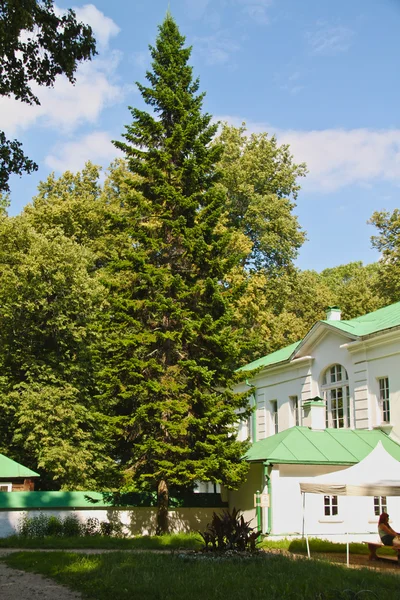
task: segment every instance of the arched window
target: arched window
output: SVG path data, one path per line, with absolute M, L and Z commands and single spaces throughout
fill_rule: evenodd
M 323 376 L 321 389 L 323 397 L 326 403 L 326 427 L 335 428 L 351 428 L 350 396 L 349 385 L 347 372 L 344 367 L 339 364 L 335 364 L 327 369 Z

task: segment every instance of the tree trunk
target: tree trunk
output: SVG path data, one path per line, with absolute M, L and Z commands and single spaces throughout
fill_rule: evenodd
M 168 516 L 169 494 L 168 485 L 166 481 L 163 479 L 159 481 L 157 491 L 157 504 L 158 508 L 157 515 L 157 520 L 156 535 L 160 535 L 168 533 Z

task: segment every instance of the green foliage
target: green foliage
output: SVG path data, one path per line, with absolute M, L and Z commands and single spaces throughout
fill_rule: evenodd
M 120 538 L 123 537 L 123 526 L 117 519 L 115 522 L 101 521 L 96 518 L 90 517 L 85 522 L 81 523 L 76 515 L 68 515 L 63 518 L 41 514 L 31 517 L 25 514 L 19 525 L 19 529 L 18 536 L 12 536 L 13 542 L 26 548 L 25 540 L 31 540 L 40 539 L 40 543 L 42 547 L 43 542 L 41 538 L 47 538 L 47 547 L 61 547 L 57 540 L 60 538 L 74 538 L 100 536 L 107 537 L 112 536 Z M 52 545 L 53 538 L 55 546 Z
M 247 135 L 245 124 L 238 128 L 224 124 L 221 133 L 216 141 L 216 145 L 222 145 L 223 151 L 218 166 L 220 171 L 221 181 L 226 197 L 229 224 L 245 235 L 251 243 L 251 249 L 246 258 L 246 263 L 250 269 L 260 270 L 265 269 L 269 272 L 291 265 L 305 239 L 305 235 L 298 224 L 297 217 L 293 215 L 294 203 L 300 189 L 297 178 L 306 176 L 306 164 L 295 164 L 288 145 L 278 145 L 275 136 L 269 137 L 267 133 Z
M 61 15 L 55 12 L 53 0 L 4 0 L 0 6 L 0 95 L 13 98 L 29 104 L 39 104 L 39 100 L 32 90 L 32 81 L 41 86 L 52 86 L 57 76 L 64 74 L 72 84 L 75 80 L 74 75 L 78 65 L 82 61 L 89 60 L 96 54 L 95 43 L 90 26 L 77 22 L 75 13 L 70 9 Z M 0 191 L 8 191 L 8 178 L 11 173 L 20 174 L 37 170 L 37 165 L 23 154 L 20 143 L 16 140 L 12 141 L 7 140 L 4 133 L 0 131 Z
M 105 316 L 103 329 L 107 338 L 104 348 L 102 379 L 104 403 L 114 406 L 118 457 L 126 469 L 126 486 L 132 488 L 157 489 L 160 509 L 159 531 L 165 531 L 170 486 L 193 487 L 196 480 L 219 482 L 229 487 L 238 487 L 248 469 L 241 459 L 247 445 L 237 441 L 234 435 L 237 410 L 246 407 L 246 395 L 234 395 L 229 389 L 235 378 L 233 371 L 237 364 L 238 348 L 234 338 L 234 316 L 228 298 L 227 275 L 236 264 L 243 264 L 243 251 L 231 252 L 234 235 L 226 225 L 225 192 L 216 184 L 219 177 L 216 167 L 223 148 L 211 143 L 216 132 L 210 115 L 201 113 L 203 94 L 198 94 L 199 82 L 192 77 L 192 68 L 187 64 L 191 53 L 172 18 L 169 14 L 161 26 L 155 47 L 151 48 L 152 70 L 146 74 L 150 86 L 137 85 L 151 112 L 131 108 L 133 123 L 126 127 L 125 142 L 115 142 L 127 157 L 130 175 L 125 181 L 125 211 L 120 217 L 120 228 L 128 233 L 131 243 L 118 245 L 103 277 L 108 288 L 110 309 Z
M 400 301 L 400 209 L 394 209 L 392 213 L 385 211 L 378 211 L 373 214 L 369 222 L 376 227 L 378 234 L 371 237 L 372 247 L 380 251 L 381 257 L 378 263 L 378 279 L 377 286 L 380 293 L 388 304 Z
M 37 196 L 33 198 L 32 204 L 26 206 L 23 213 L 27 220 L 38 233 L 44 233 L 56 229 L 61 231 L 63 235 L 90 250 L 94 258 L 93 267 L 97 269 L 105 266 L 108 255 L 116 251 L 121 241 L 118 237 L 118 223 L 124 212 L 124 187 L 129 179 L 129 173 L 124 162 L 120 160 L 112 164 L 103 185 L 100 184 L 100 168 L 88 162 L 80 172 L 74 174 L 68 171 L 56 179 L 53 173 L 43 182 L 39 183 Z M 128 246 L 128 239 L 124 242 Z
M 19 526 L 19 535 L 23 538 L 42 538 L 50 536 L 53 537 L 70 537 L 82 535 L 82 527 L 77 517 L 72 515 L 67 516 L 63 519 L 55 516 L 50 516 L 43 514 L 38 514 L 40 515 L 31 517 L 24 515 Z
M 8 182 L 10 174 L 22 175 L 25 172 L 29 174 L 38 170 L 38 165 L 24 154 L 21 143 L 14 139 L 12 141 L 7 139 L 4 132 L 0 130 L 0 191 L 8 191 L 10 190 Z
M 261 533 L 250 526 L 250 521 L 246 522 L 238 510 L 233 508 L 230 512 L 228 508 L 219 514 L 213 512 L 212 521 L 208 525 L 205 531 L 200 533 L 204 541 L 204 550 L 223 551 L 249 551 L 254 552 L 256 549 L 256 543 Z
M 351 319 L 373 311 L 386 305 L 387 303 L 379 288 L 380 286 L 380 273 L 379 264 L 375 263 L 363 266 L 362 262 L 354 262 L 346 265 L 342 265 L 332 268 L 323 270 L 321 274 L 321 283 L 326 284 L 333 293 L 332 305 L 339 305 L 342 311 L 342 319 Z
M 95 323 L 104 300 L 104 291 L 93 272 L 93 255 L 56 229 L 40 233 L 34 230 L 24 217 L 0 218 L 0 363 L 1 367 L 0 392 L 0 451 L 34 469 L 42 471 L 41 487 L 86 488 L 111 485 L 110 473 L 115 468 L 108 451 L 108 436 L 100 405 L 96 398 L 93 349 L 97 336 Z

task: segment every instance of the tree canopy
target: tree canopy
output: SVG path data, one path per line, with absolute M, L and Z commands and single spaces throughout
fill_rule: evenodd
M 40 234 L 22 217 L 3 217 L 0 221 L 0 429 L 1 433 L 0 450 L 41 472 L 41 487 L 83 488 L 106 483 L 106 474 L 112 472 L 113 466 L 107 446 L 107 435 L 101 415 L 102 408 L 97 400 L 97 390 L 94 375 L 94 350 L 96 338 L 96 323 L 104 298 L 103 288 L 93 273 L 93 255 L 55 229 Z

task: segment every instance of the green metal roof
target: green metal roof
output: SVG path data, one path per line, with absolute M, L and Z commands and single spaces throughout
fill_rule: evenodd
M 321 321 L 338 329 L 354 335 L 360 337 L 395 327 L 400 326 L 400 302 L 396 303 L 350 320 L 338 320 L 340 321 L 327 320 Z
M 0 479 L 8 478 L 13 479 L 18 478 L 22 478 L 39 477 L 39 474 L 22 465 L 11 459 L 1 454 L 0 455 Z
M 357 463 L 368 455 L 380 440 L 386 449 L 395 459 L 400 461 L 400 446 L 384 432 L 379 430 L 326 429 L 319 432 L 306 427 L 296 426 L 257 442 L 253 444 L 244 457 L 248 462 L 262 462 L 267 461 L 273 464 L 310 464 L 349 465 Z
M 66 508 L 84 508 L 101 509 L 113 506 L 112 500 L 108 501 L 104 500 L 104 494 L 98 492 L 38 491 L 36 492 L 0 492 L 0 509 L 15 510 L 22 510 L 30 508 L 39 508 L 43 509 Z
M 290 345 L 252 362 L 238 369 L 238 371 L 248 371 L 278 363 L 288 360 L 301 342 L 301 340 Z

